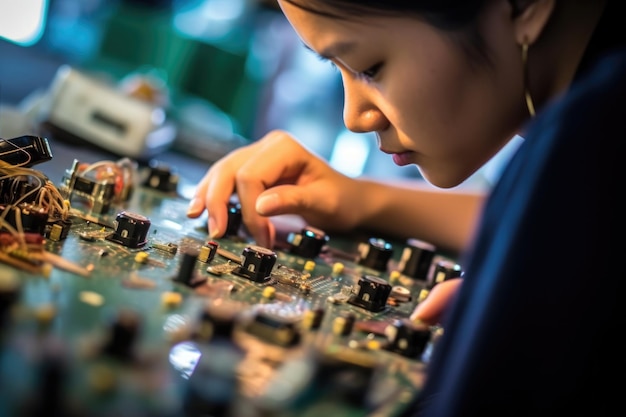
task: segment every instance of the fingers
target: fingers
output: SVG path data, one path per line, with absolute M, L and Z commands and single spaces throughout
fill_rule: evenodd
M 434 286 L 425 300 L 419 303 L 409 318 L 413 321 L 420 321 L 432 325 L 440 323 L 448 309 L 452 303 L 459 289 L 462 282 L 462 278 L 454 278 L 440 283 Z
M 198 217 L 206 208 L 209 216 L 209 232 L 211 237 L 220 238 L 226 230 L 228 219 L 227 206 L 235 190 L 240 201 L 243 221 L 249 232 L 260 246 L 273 247 L 275 235 L 274 226 L 266 216 L 273 215 L 256 209 L 259 195 L 276 185 L 297 181 L 309 160 L 309 153 L 291 137 L 282 131 L 273 131 L 260 140 L 243 148 L 238 149 L 215 163 L 197 186 L 195 197 L 190 203 L 188 210 L 188 217 Z M 276 199 L 273 211 L 280 208 L 280 199 Z

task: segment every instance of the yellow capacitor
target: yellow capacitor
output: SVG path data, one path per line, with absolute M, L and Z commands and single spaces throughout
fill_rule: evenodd
M 338 275 L 342 273 L 344 269 L 344 264 L 339 262 L 335 262 L 332 267 L 332 275 Z
M 269 286 L 267 287 L 265 287 L 262 293 L 263 298 L 272 299 L 275 297 L 275 293 L 276 291 L 275 287 Z
M 304 266 L 304 270 L 307 271 L 312 271 L 314 270 L 316 265 L 314 261 L 310 260 L 307 260 Z
M 163 305 L 167 307 L 175 307 L 179 306 L 182 302 L 182 294 L 177 292 L 169 291 L 162 293 L 161 300 Z
M 138 263 L 146 263 L 148 260 L 149 256 L 148 252 L 142 251 L 136 253 L 134 260 Z

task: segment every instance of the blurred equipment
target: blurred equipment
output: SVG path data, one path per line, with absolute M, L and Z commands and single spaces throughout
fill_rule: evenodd
M 60 135 L 88 142 L 118 155 L 140 159 L 154 155 L 170 146 L 176 135 L 175 125 L 167 120 L 165 109 L 159 104 L 140 98 L 121 89 L 85 74 L 71 67 L 65 65 L 58 70 L 42 107 L 42 121 Z

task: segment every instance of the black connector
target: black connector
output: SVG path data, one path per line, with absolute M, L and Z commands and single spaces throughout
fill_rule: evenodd
M 51 160 L 53 156 L 47 139 L 42 137 L 30 135 L 26 135 L 10 139 L 0 139 L 0 160 L 14 166 L 28 167 Z

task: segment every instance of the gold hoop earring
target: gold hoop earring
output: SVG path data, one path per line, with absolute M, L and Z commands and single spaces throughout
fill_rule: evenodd
M 524 91 L 525 99 L 528 111 L 532 118 L 535 116 L 535 109 L 532 97 L 529 89 L 528 60 L 528 51 L 529 47 L 527 42 L 525 40 L 522 46 L 522 55 L 523 75 Z

